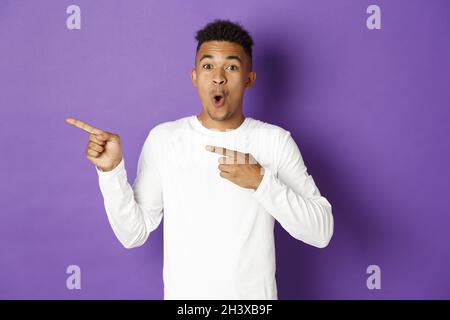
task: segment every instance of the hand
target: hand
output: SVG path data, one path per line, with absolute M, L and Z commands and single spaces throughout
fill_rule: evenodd
M 207 145 L 206 150 L 222 155 L 219 159 L 219 163 L 220 176 L 244 188 L 257 189 L 261 182 L 265 172 L 264 168 L 256 161 L 252 155 L 248 153 L 244 153 L 220 147 Z
M 89 141 L 86 150 L 86 156 L 88 160 L 99 168 L 104 171 L 111 171 L 122 161 L 122 153 L 120 141 L 120 137 L 117 135 L 91 126 L 81 121 L 70 118 L 66 118 L 65 121 L 70 124 L 75 126 L 89 133 Z

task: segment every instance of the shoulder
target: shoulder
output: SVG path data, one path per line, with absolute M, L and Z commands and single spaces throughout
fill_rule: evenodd
M 289 131 L 278 125 L 251 118 L 250 117 L 250 122 L 249 127 L 251 128 L 252 132 L 256 134 L 262 138 L 267 139 L 272 139 L 276 141 L 281 141 L 285 139 L 290 135 Z
M 285 161 L 290 161 L 300 156 L 300 151 L 297 144 L 292 136 L 290 131 L 278 125 L 273 124 L 265 122 L 258 120 L 254 120 L 253 128 L 254 126 L 255 130 L 251 133 L 255 132 L 258 137 L 259 143 L 262 147 L 262 148 L 270 150 L 270 152 L 273 152 L 274 158 L 275 163 L 279 164 Z
M 163 139 L 168 139 L 175 133 L 186 128 L 188 124 L 189 116 L 185 117 L 174 120 L 163 122 L 156 125 L 150 130 L 148 134 L 148 138 L 156 139 L 159 140 Z

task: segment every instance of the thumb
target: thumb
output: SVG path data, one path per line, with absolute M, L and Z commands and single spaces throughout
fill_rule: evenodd
M 115 135 L 105 132 L 101 132 L 103 133 L 99 134 L 96 136 L 99 140 L 104 141 L 114 141 L 114 137 L 113 136 Z

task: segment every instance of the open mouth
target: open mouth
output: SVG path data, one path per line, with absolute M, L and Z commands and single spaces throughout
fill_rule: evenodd
M 220 94 L 215 94 L 217 95 L 214 95 L 212 100 L 214 105 L 214 106 L 219 107 L 223 105 L 224 104 L 224 100 L 225 100 L 224 96 Z

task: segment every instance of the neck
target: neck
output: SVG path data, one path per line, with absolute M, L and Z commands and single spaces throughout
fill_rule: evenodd
M 202 123 L 203 126 L 209 129 L 211 129 L 219 131 L 226 131 L 233 130 L 237 128 L 244 122 L 245 118 L 245 116 L 241 113 L 240 113 L 233 117 L 228 119 L 222 120 L 215 120 L 208 115 L 207 113 L 203 112 L 201 114 L 197 115 L 198 120 Z

